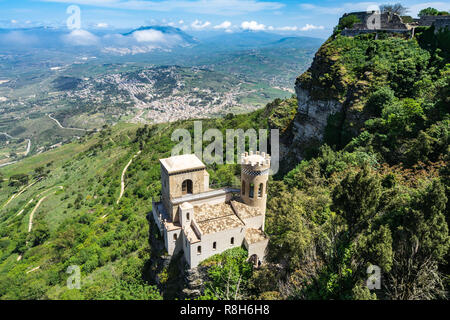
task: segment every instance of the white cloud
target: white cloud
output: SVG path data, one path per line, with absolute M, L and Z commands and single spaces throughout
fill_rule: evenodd
M 208 21 L 204 22 L 197 20 L 195 20 L 191 25 L 192 28 L 196 30 L 200 30 L 206 28 L 212 24 Z
M 262 31 L 266 29 L 266 26 L 263 24 L 259 24 L 258 22 L 254 21 L 245 21 L 241 23 L 241 28 L 245 30 L 258 31 Z
M 137 42 L 166 42 L 166 38 L 164 34 L 160 31 L 156 30 L 149 29 L 151 30 L 144 30 L 136 31 L 132 34 L 134 38 Z
M 13 24 L 15 24 L 19 21 L 13 19 L 14 20 L 9 21 Z
M 85 30 L 80 29 L 78 30 L 73 30 L 70 34 L 63 36 L 63 40 L 67 43 L 73 45 L 84 46 L 95 45 L 97 44 L 99 39 L 93 34 Z
M 309 24 L 307 24 L 303 27 L 299 28 L 300 31 L 318 30 L 323 30 L 324 28 L 324 26 L 317 26 Z
M 180 25 L 185 23 L 184 22 L 183 20 L 179 20 L 178 22 Z
M 96 26 L 98 28 L 107 28 L 109 25 L 106 23 L 97 23 Z
M 297 31 L 298 29 L 298 27 L 296 26 L 284 26 L 286 27 L 281 27 L 277 28 L 277 30 L 284 31 Z
M 130 35 L 125 36 L 120 34 L 106 35 L 102 39 L 102 43 L 104 44 L 103 53 L 111 53 L 121 55 L 138 54 L 147 53 L 156 50 L 170 50 L 174 47 L 180 45 L 182 46 L 186 44 L 183 39 L 177 34 L 167 34 L 158 30 L 150 29 L 146 30 L 141 30 L 135 31 Z
M 229 21 L 224 21 L 224 22 L 218 25 L 214 26 L 214 29 L 229 29 L 231 27 L 232 23 Z
M 131 10 L 141 10 L 168 12 L 173 11 L 184 11 L 192 13 L 230 15 L 237 15 L 262 11 L 273 11 L 284 7 L 284 3 L 267 1 L 249 0 L 194 0 L 190 1 L 186 0 L 172 0 L 154 1 L 132 0 L 40 0 L 44 2 L 54 2 L 75 4 L 84 5 Z

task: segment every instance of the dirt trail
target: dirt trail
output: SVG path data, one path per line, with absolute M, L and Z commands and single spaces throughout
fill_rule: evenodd
M 30 187 L 42 179 L 38 179 L 19 191 L 19 192 L 12 195 L 8 200 L 2 207 L 3 208 L 7 206 L 11 201 L 19 196 L 24 192 Z
M 4 135 L 8 138 L 12 139 L 16 139 L 7 133 L 5 132 L 0 132 L 0 135 Z
M 41 267 L 39 266 L 34 268 L 30 270 L 29 270 L 26 272 L 27 274 L 37 270 Z
M 30 215 L 28 228 L 28 232 L 31 232 L 33 223 L 33 218 L 36 211 L 44 200 L 50 195 L 45 195 L 47 196 L 42 197 L 35 206 L 32 211 Z M 51 190 L 54 188 L 58 188 L 62 190 L 63 188 L 63 186 L 56 186 L 58 187 L 53 187 L 45 191 L 47 191 Z M 44 190 L 41 194 L 45 192 Z
M 48 117 L 54 121 L 55 121 L 59 128 L 69 130 L 75 130 L 87 132 L 93 131 L 91 130 L 80 128 L 64 127 L 63 127 L 60 122 L 56 119 L 52 117 L 52 114 L 48 114 Z
M 24 155 L 25 156 L 27 156 L 29 154 L 31 147 L 31 141 L 30 139 L 26 139 L 28 140 L 27 149 Z
M 34 199 L 33 198 L 22 208 L 24 209 L 22 209 L 18 212 L 16 216 L 18 216 L 23 213 L 27 206 L 31 204 Z
M 17 161 L 11 161 L 13 162 L 8 162 L 0 165 L 0 167 L 2 167 L 12 164 L 19 162 Z
M 138 153 L 133 156 L 124 168 L 122 172 L 121 181 L 121 191 L 118 199 L 116 203 L 116 204 L 120 204 L 119 203 L 123 195 L 125 187 L 125 181 L 124 183 L 125 174 L 128 168 L 131 164 L 133 159 L 137 157 L 141 152 L 140 150 Z
M 28 228 L 28 232 L 31 232 L 32 227 L 33 223 L 33 220 L 34 214 L 41 204 L 46 198 L 48 196 L 43 196 L 38 202 L 32 211 L 30 215 Z

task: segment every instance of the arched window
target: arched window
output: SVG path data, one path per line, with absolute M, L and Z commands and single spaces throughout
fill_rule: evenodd
M 176 232 L 173 236 L 173 239 L 175 243 L 177 240 L 177 235 Z
M 231 237 L 230 244 L 233 245 L 234 245 L 234 237 Z
M 245 195 L 245 188 L 246 184 L 245 186 L 245 181 L 242 181 L 242 195 Z
M 201 254 L 201 246 L 198 246 L 197 249 L 197 254 Z
M 258 190 L 258 196 L 260 199 L 263 195 L 263 183 L 260 183 Z
M 188 180 L 190 179 L 183 181 L 182 186 L 182 195 L 191 194 L 192 194 L 193 186 L 192 180 Z
M 213 242 L 213 250 L 216 250 L 217 248 L 217 243 L 215 242 Z
M 190 215 L 188 211 L 186 214 L 186 220 L 189 221 L 190 219 Z
M 252 183 L 251 182 L 249 192 L 249 196 L 250 198 L 254 198 L 254 184 Z

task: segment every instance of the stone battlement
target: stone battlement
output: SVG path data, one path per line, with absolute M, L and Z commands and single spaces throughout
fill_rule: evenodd
M 413 22 L 409 23 L 405 23 L 400 16 L 394 13 L 378 13 L 374 11 L 368 12 L 353 12 L 344 14 L 339 20 L 339 24 L 341 24 L 343 18 L 354 15 L 361 21 L 354 24 L 351 28 L 346 28 L 340 33 L 345 36 L 354 36 L 362 34 L 377 32 L 383 32 L 405 34 L 412 35 L 415 27 L 420 26 L 435 26 L 436 30 L 446 28 L 450 29 L 450 16 L 424 16 L 419 19 L 413 19 Z
M 255 167 L 255 170 L 258 167 L 264 167 L 264 170 L 267 166 L 270 167 L 270 159 L 271 161 L 270 155 L 269 155 L 264 152 L 260 153 L 261 152 L 257 151 L 254 154 L 251 150 L 250 153 L 246 152 L 241 155 L 241 165 L 252 166 L 250 167 Z

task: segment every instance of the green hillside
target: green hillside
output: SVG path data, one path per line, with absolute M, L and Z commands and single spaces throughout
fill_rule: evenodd
M 146 264 L 150 258 L 151 250 L 148 239 L 150 228 L 145 216 L 151 211 L 152 197 L 159 196 L 160 186 L 159 158 L 170 156 L 170 150 L 176 144 L 169 139 L 173 130 L 184 126 L 193 131 L 193 122 L 187 121 L 164 125 L 144 126 L 120 124 L 56 149 L 25 159 L 21 162 L 1 169 L 2 179 L 0 201 L 0 245 L 2 249 L 0 259 L 0 295 L 2 299 L 106 299 L 111 298 L 134 299 L 149 299 L 158 298 L 159 294 L 146 278 Z M 259 113 L 222 119 L 204 121 L 205 128 L 227 128 L 237 126 L 246 130 L 258 122 Z M 80 265 L 82 273 L 82 291 L 68 290 L 65 285 L 68 276 L 65 272 L 70 265 Z M 234 167 L 211 168 L 211 184 L 232 182 L 234 175 Z M 120 192 L 122 170 L 133 157 L 132 163 L 125 174 L 125 192 L 117 205 Z M 42 197 L 46 197 L 34 212 L 32 230 L 28 232 L 30 216 Z M 141 147 L 143 152 L 133 158 Z

